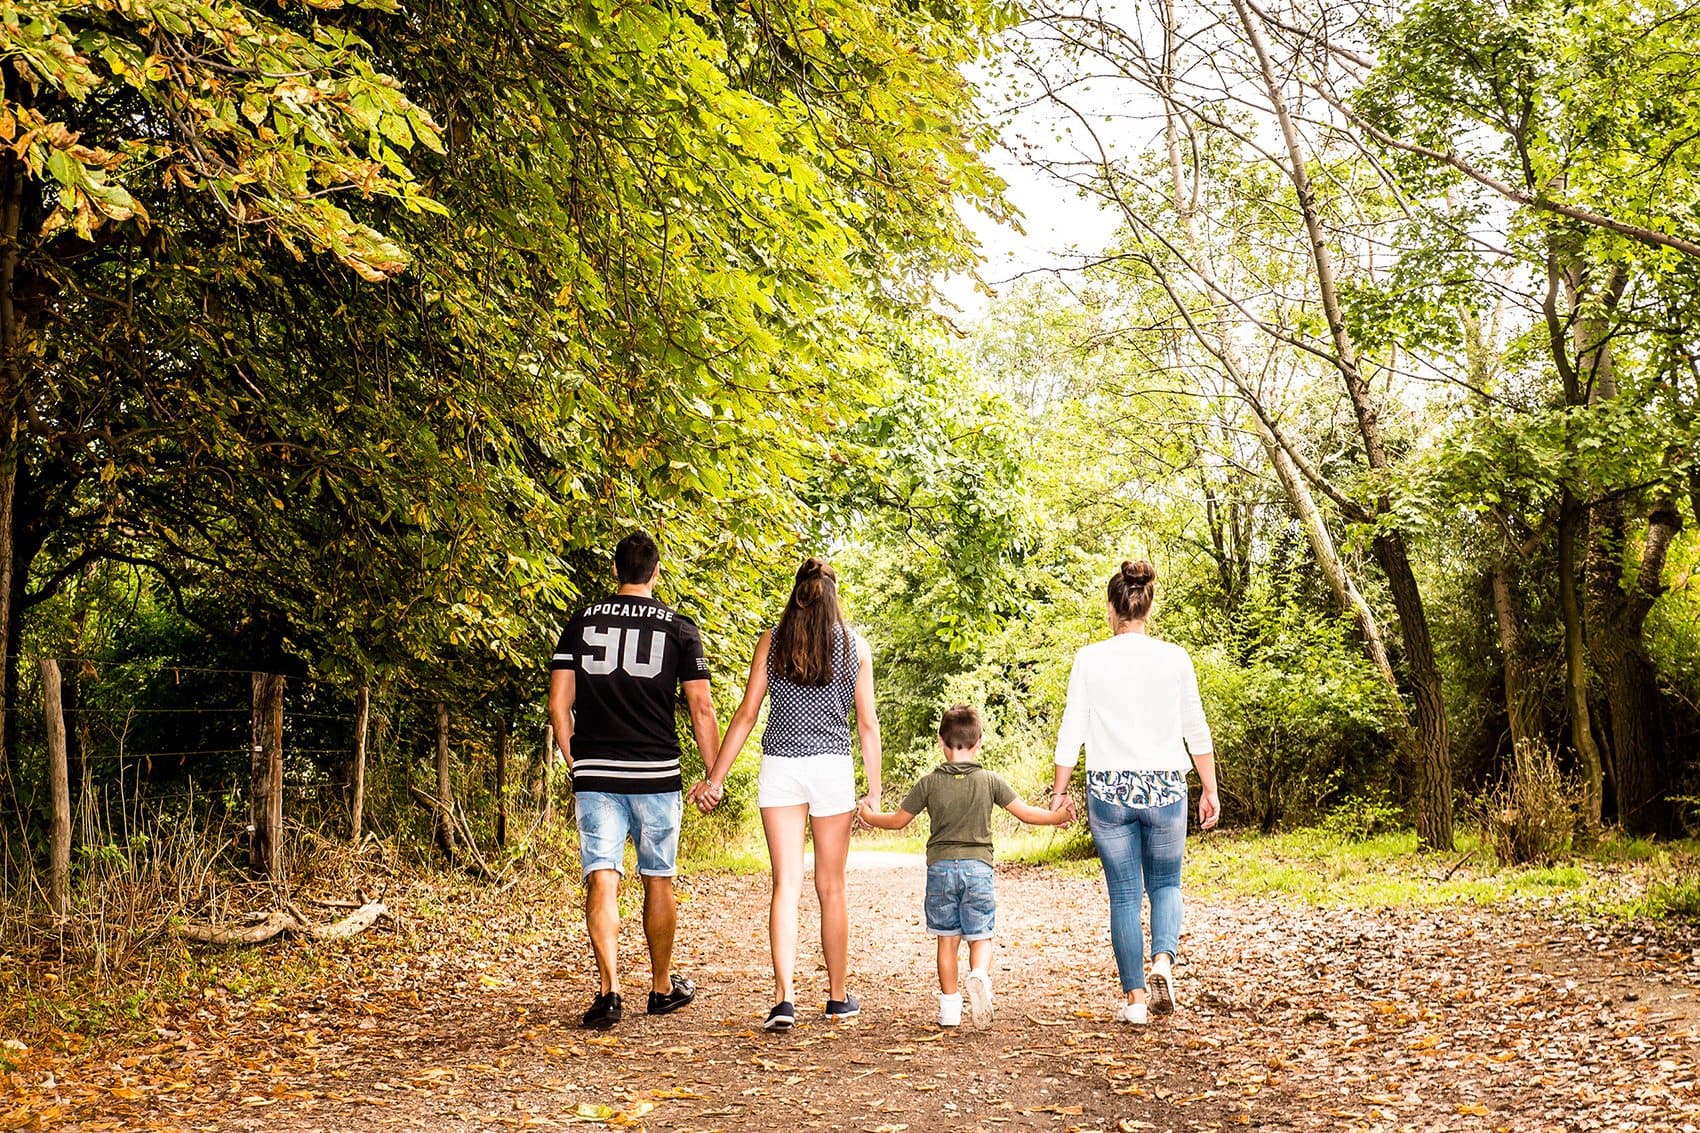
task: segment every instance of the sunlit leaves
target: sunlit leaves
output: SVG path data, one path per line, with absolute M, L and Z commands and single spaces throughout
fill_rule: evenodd
M 304 31 L 234 1 L 82 4 L 33 0 L 8 7 L 0 21 L 0 57 L 18 71 L 19 87 L 0 107 L 0 137 L 37 180 L 48 180 L 52 206 L 41 226 L 45 236 L 66 228 L 87 241 L 106 222 L 150 221 L 150 211 L 137 201 L 164 187 L 209 195 L 233 224 L 265 228 L 288 247 L 330 252 L 369 280 L 399 272 L 407 259 L 400 246 L 351 214 L 341 197 L 391 197 L 410 210 L 442 211 L 418 186 L 402 157 L 417 141 L 440 150 L 435 123 L 374 66 L 364 41 L 342 29 L 313 23 Z M 126 113 L 104 117 L 89 108 L 110 104 L 127 107 Z

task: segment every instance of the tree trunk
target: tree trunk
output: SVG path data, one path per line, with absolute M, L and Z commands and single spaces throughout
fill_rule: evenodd
M 507 770 L 510 727 L 506 715 L 499 715 L 496 722 L 495 753 L 495 839 L 498 847 L 505 848 L 507 843 Z
M 1420 588 L 1412 570 L 1403 532 L 1394 527 L 1374 537 L 1375 553 L 1388 581 L 1405 648 L 1413 703 L 1411 740 L 1416 769 L 1415 805 L 1419 838 L 1425 848 L 1445 851 L 1454 848 L 1450 754 L 1442 681 L 1434 659 L 1433 644 Z M 1266 91 L 1279 124 L 1288 158 L 1283 170 L 1293 187 L 1306 229 L 1320 298 L 1335 353 L 1334 360 L 1356 417 L 1367 465 L 1378 473 L 1392 467 L 1384 446 L 1377 409 L 1362 371 L 1338 293 L 1327 234 L 1306 169 L 1306 157 L 1272 62 L 1262 28 L 1244 0 L 1232 2 L 1256 56 Z M 1385 514 L 1390 504 L 1384 496 L 1377 504 L 1377 514 Z
M 287 873 L 282 834 L 283 743 L 282 739 L 285 678 L 278 674 L 254 673 L 252 679 L 251 821 L 253 830 L 250 846 L 250 863 L 253 870 L 273 882 L 283 882 Z
M 49 791 L 52 812 L 47 883 L 49 905 L 55 916 L 65 916 L 69 907 L 69 869 L 71 842 L 71 816 L 68 774 L 67 740 L 63 707 L 61 676 L 57 661 L 44 658 L 40 663 L 44 694 L 44 715 Z
M 1271 426 L 1243 361 L 1237 341 L 1219 324 L 1215 343 L 1205 345 L 1221 361 L 1231 384 L 1250 406 L 1256 434 L 1307 537 L 1313 557 L 1341 611 L 1353 614 L 1364 648 L 1388 690 L 1391 703 L 1399 705 L 1400 691 L 1377 616 L 1359 591 L 1341 559 L 1309 485 L 1291 454 Z M 1173 203 L 1184 224 L 1195 270 L 1207 285 L 1215 289 L 1218 280 L 1198 227 L 1196 202 L 1187 195 L 1174 110 L 1167 109 L 1165 133 Z M 1174 82 L 1172 57 L 1165 56 L 1165 93 L 1172 99 Z M 1169 52 L 1178 40 L 1172 8 L 1167 8 Z
M 553 820 L 553 789 L 554 743 L 552 726 L 546 723 L 543 730 L 543 739 L 541 756 L 538 769 L 540 822 L 546 824 Z
M 1680 769 L 1674 766 L 1667 745 L 1655 670 L 1644 645 L 1645 620 L 1662 588 L 1661 576 L 1669 547 L 1683 522 L 1673 500 L 1660 500 L 1648 520 L 1641 556 L 1633 578 L 1623 578 L 1628 521 L 1621 496 L 1599 502 L 1591 512 L 1589 550 L 1584 569 L 1587 592 L 1586 619 L 1587 641 L 1606 696 L 1611 758 L 1619 823 L 1630 833 L 1678 834 L 1675 809 L 1667 798 Z
M 364 685 L 358 691 L 356 700 L 352 784 L 350 841 L 357 846 L 362 836 L 366 765 L 370 712 L 370 688 Z
M 1489 578 L 1503 662 L 1503 685 L 1512 747 L 1513 751 L 1544 740 L 1538 691 L 1531 678 L 1524 642 L 1522 609 L 1517 594 L 1517 570 L 1507 559 L 1501 558 L 1490 567 Z
M 436 735 L 436 840 L 443 851 L 452 861 L 456 855 L 456 840 L 454 828 L 449 735 L 449 714 L 445 702 L 437 702 L 435 707 Z
M 1594 733 L 1588 694 L 1588 671 L 1584 635 L 1584 613 L 1578 587 L 1578 571 L 1575 552 L 1581 513 L 1578 503 L 1567 487 L 1561 495 L 1558 531 L 1558 590 L 1564 641 L 1566 703 L 1570 721 L 1571 742 L 1581 770 L 1583 791 L 1575 836 L 1578 849 L 1586 850 L 1596 844 L 1602 822 L 1604 773 L 1602 757 Z
M 1425 848 L 1448 851 L 1454 847 L 1452 774 L 1442 680 L 1434 655 L 1432 641 L 1418 584 L 1411 568 L 1403 538 L 1397 531 L 1378 535 L 1373 542 L 1376 555 L 1383 568 L 1403 634 L 1413 709 L 1410 738 L 1415 774 L 1414 795 L 1419 841 Z
M 24 167 L 14 154 L 0 153 L 0 674 L 15 673 L 15 658 L 11 655 L 17 636 L 13 622 L 15 615 L 15 505 L 18 478 L 20 407 L 24 381 L 22 325 L 15 297 L 24 192 Z M 9 784 L 17 780 L 11 772 L 11 713 L 15 686 L 8 681 L 0 700 L 0 779 Z

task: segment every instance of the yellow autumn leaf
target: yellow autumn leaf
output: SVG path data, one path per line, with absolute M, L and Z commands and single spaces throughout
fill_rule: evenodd
M 644 1100 L 635 1103 L 629 1109 L 617 1113 L 610 1121 L 611 1125 L 624 1127 L 638 1123 L 643 1117 L 654 1109 L 656 1104 L 652 1101 Z

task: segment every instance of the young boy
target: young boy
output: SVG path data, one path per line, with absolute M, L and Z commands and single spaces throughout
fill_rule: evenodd
M 957 704 L 943 712 L 938 737 L 945 761 L 918 781 L 894 815 L 875 811 L 864 799 L 857 813 L 868 826 L 891 830 L 903 829 L 924 809 L 930 816 L 931 830 L 927 845 L 928 866 L 924 908 L 928 932 L 937 938 L 937 960 L 940 985 L 940 1026 L 959 1026 L 964 1002 L 958 981 L 958 953 L 961 939 L 969 941 L 970 971 L 966 979 L 971 1021 L 977 1027 L 989 1026 L 994 1012 L 988 967 L 996 914 L 993 887 L 991 815 L 994 803 L 1032 825 L 1062 825 L 1074 819 L 1073 804 L 1065 798 L 1057 809 L 1047 811 L 1024 803 L 1002 778 L 977 763 L 982 745 L 982 724 L 976 708 Z

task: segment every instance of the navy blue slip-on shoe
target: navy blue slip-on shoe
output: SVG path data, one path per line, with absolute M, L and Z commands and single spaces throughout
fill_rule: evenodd
M 793 1005 L 790 1001 L 781 1001 L 771 1009 L 763 1026 L 767 1031 L 788 1031 L 795 1025 L 795 1013 Z
M 845 1000 L 828 1000 L 826 1005 L 825 1014 L 827 1018 L 835 1020 L 849 1019 L 858 1016 L 860 1012 L 860 1006 L 858 1001 L 854 996 L 847 993 Z
M 611 1028 L 621 1020 L 623 1013 L 622 1001 L 619 994 L 611 992 L 598 995 L 583 1016 L 583 1025 L 588 1028 L 601 1030 Z

